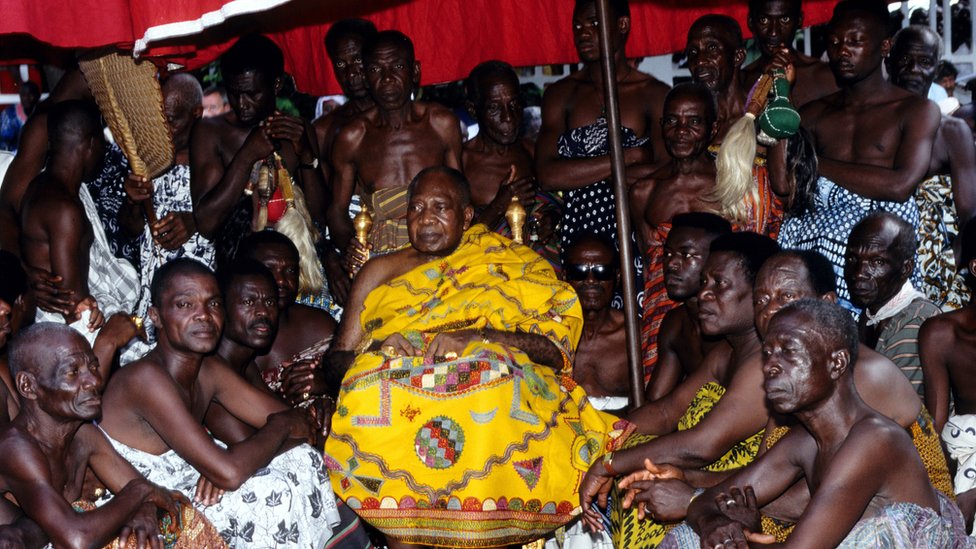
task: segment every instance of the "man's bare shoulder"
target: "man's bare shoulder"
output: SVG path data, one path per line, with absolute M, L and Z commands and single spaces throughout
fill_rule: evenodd
M 336 131 L 335 143 L 352 144 L 361 142 L 370 128 L 374 125 L 376 119 L 377 107 L 372 108 L 349 119 Z
M 450 109 L 438 103 L 432 102 L 418 102 L 417 104 L 423 111 L 426 115 L 432 128 L 440 133 L 444 130 L 451 129 L 455 127 L 459 128 L 459 123 L 458 119 Z
M 300 304 L 293 304 L 290 308 L 289 314 L 305 331 L 318 332 L 335 330 L 336 322 L 328 313 L 321 309 Z
M 118 394 L 122 399 L 127 400 L 145 387 L 158 387 L 161 382 L 174 383 L 173 378 L 163 365 L 148 356 L 132 362 L 114 372 L 109 380 L 105 390 L 106 396 L 114 396 Z
M 967 143 L 973 141 L 973 135 L 967 123 L 962 119 L 951 116 L 942 116 L 940 124 L 940 130 L 943 136 L 948 143 L 959 144 Z
M 649 99 L 663 102 L 665 96 L 670 91 L 671 87 L 666 84 L 652 75 L 639 71 L 633 71 L 633 85 L 639 89 L 643 93 L 647 95 Z M 630 85 L 630 82 L 625 83 Z
M 896 104 L 901 116 L 920 116 L 937 117 L 941 120 L 941 112 L 937 104 L 925 97 L 922 97 L 899 88 L 896 95 L 893 94 L 892 99 Z
M 567 99 L 577 92 L 581 87 L 590 85 L 589 81 L 583 77 L 582 71 L 578 71 L 547 86 L 544 91 L 544 100 L 555 101 Z

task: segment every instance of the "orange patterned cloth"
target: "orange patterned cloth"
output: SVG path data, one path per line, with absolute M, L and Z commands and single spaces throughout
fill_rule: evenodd
M 167 513 L 159 520 L 159 528 L 165 549 L 227 549 L 228 545 L 205 516 L 190 505 L 180 505 L 180 519 L 174 522 L 172 516 Z M 136 535 L 131 533 L 126 540 L 116 539 L 106 545 L 104 549 L 135 549 L 137 545 Z M 97 507 L 94 503 L 84 500 L 80 500 L 71 504 L 77 512 L 91 512 Z

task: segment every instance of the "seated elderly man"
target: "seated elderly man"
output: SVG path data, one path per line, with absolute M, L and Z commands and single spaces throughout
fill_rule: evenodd
M 852 304 L 864 309 L 857 324 L 861 342 L 891 359 L 908 379 L 921 397 L 925 397 L 923 373 L 919 357 L 918 334 L 923 322 L 942 311 L 913 286 L 910 279 L 915 263 L 917 244 L 915 228 L 900 217 L 886 211 L 878 211 L 870 214 L 854 226 L 848 239 L 844 272 Z
M 0 451 L 5 458 L 0 480 L 0 494 L 13 496 L 27 518 L 43 531 L 42 536 L 58 547 L 132 546 L 202 548 L 227 547 L 212 525 L 206 521 L 181 494 L 169 491 L 147 480 L 117 453 L 91 420 L 100 416 L 102 382 L 97 359 L 83 337 L 62 323 L 38 323 L 18 334 L 11 345 L 10 368 L 16 383 L 21 412 L 11 424 L 0 432 Z M 117 495 L 98 509 L 90 502 L 81 499 L 86 471 L 88 467 Z M 35 528 L 21 518 L 15 525 L 26 538 L 28 547 L 39 536 Z M 168 514 L 161 522 L 157 520 L 157 509 Z M 11 518 L 4 509 L 0 522 Z
M 791 414 L 805 429 L 794 429 L 756 462 L 695 498 L 689 510 L 687 524 L 672 531 L 660 547 L 701 547 L 718 548 L 745 547 L 748 541 L 778 548 L 770 536 L 753 534 L 759 531 L 759 508 L 784 492 L 799 479 L 805 479 L 813 496 L 790 539 L 790 547 L 853 547 L 881 546 L 949 548 L 973 546 L 965 533 L 962 515 L 949 498 L 932 487 L 910 437 L 903 428 L 866 404 L 855 389 L 852 370 L 857 359 L 857 330 L 849 314 L 837 305 L 821 300 L 804 300 L 787 306 L 771 319 L 763 346 L 764 389 L 769 406 L 778 414 Z M 878 467 L 877 456 L 884 456 L 885 466 Z
M 209 506 L 204 511 L 230 545 L 239 548 L 289 547 L 318 549 L 332 536 L 332 527 L 339 522 L 333 496 L 324 473 L 320 454 L 310 446 L 297 444 L 309 437 L 309 427 L 302 412 L 290 409 L 286 404 L 248 383 L 215 354 L 224 322 L 223 302 L 214 273 L 194 260 L 182 258 L 165 263 L 157 272 L 152 285 L 152 306 L 149 312 L 158 331 L 158 344 L 149 354 L 115 373 L 106 389 L 104 413 L 100 425 L 116 450 L 148 479 L 188 495 Z M 250 438 L 224 447 L 214 441 L 203 423 L 206 412 L 215 402 L 256 430 Z M 273 302 L 269 280 L 267 301 Z M 227 490 L 222 498 L 214 494 Z
M 548 262 L 526 247 L 512 242 L 480 224 L 469 226 L 474 215 L 468 184 L 460 172 L 443 166 L 422 170 L 410 184 L 407 222 L 411 247 L 369 260 L 354 280 L 347 309 L 329 360 L 329 372 L 344 373 L 326 454 L 335 492 L 365 520 L 382 531 L 393 548 L 422 544 L 461 547 L 491 547 L 532 541 L 572 519 L 578 481 L 590 464 L 609 444 L 613 418 L 587 405 L 585 392 L 571 380 L 571 364 L 584 319 L 573 289 L 556 278 Z
M 629 375 L 624 312 L 611 307 L 615 287 L 620 281 L 618 254 L 611 239 L 591 233 L 582 233 L 565 249 L 563 269 L 565 278 L 578 294 L 584 317 L 582 335 L 577 350 L 572 376 L 586 390 L 590 403 L 599 410 L 622 415 L 629 403 Z

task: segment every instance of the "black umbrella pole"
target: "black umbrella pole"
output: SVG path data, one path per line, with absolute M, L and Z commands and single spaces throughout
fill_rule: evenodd
M 626 320 L 626 335 L 631 384 L 631 407 L 638 407 L 644 403 L 644 380 L 640 336 L 640 321 L 636 296 L 631 225 L 629 217 L 628 194 L 625 177 L 625 167 L 620 130 L 621 126 L 617 86 L 611 41 L 611 31 L 616 22 L 611 22 L 608 0 L 596 0 L 599 34 L 609 133 L 609 144 L 616 211 L 617 233 L 619 245 L 623 289 L 624 309 Z

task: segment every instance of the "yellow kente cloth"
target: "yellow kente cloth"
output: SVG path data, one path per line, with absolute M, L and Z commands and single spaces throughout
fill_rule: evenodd
M 611 506 L 611 531 L 615 548 L 640 549 L 656 547 L 663 539 L 669 530 L 680 523 L 659 523 L 649 519 L 639 520 L 635 509 L 624 510 L 620 505 L 623 496 L 615 486 Z M 709 382 L 702 386 L 685 412 L 679 420 L 678 430 L 683 431 L 694 427 L 710 412 L 727 391 L 723 386 L 715 382 Z M 725 471 L 741 467 L 753 461 L 760 447 L 764 430 L 759 432 L 736 444 L 717 460 L 702 469 L 710 471 Z M 634 435 L 629 437 L 623 445 L 626 449 L 657 438 L 650 435 Z
M 481 327 L 545 335 L 563 353 L 563 372 L 532 363 L 521 350 L 498 344 L 470 343 L 458 359 L 425 364 L 422 357 L 388 357 L 376 351 L 360 354 L 344 377 L 326 449 L 326 462 L 336 494 L 369 523 L 387 535 L 407 542 L 454 547 L 489 547 L 532 541 L 570 521 L 578 502 L 578 485 L 591 463 L 613 446 L 613 429 L 630 425 L 591 407 L 583 390 L 572 381 L 570 365 L 582 326 L 581 309 L 573 288 L 556 278 L 550 264 L 526 246 L 518 245 L 479 224 L 466 231 L 457 250 L 447 257 L 422 265 L 376 289 L 367 296 L 360 321 L 366 334 L 361 348 L 398 332 L 423 349 L 438 332 Z
M 922 406 L 915 422 L 907 428 L 912 438 L 933 487 L 947 496 L 950 500 L 955 501 L 952 478 L 949 473 L 947 461 L 941 445 L 941 438 L 934 428 L 934 422 L 926 408 Z M 795 527 L 795 523 L 762 515 L 763 533 L 774 535 L 778 542 L 784 542 Z M 766 449 L 772 448 L 789 430 L 788 426 L 776 427 L 778 437 L 767 437 Z
M 159 520 L 159 530 L 163 537 L 163 542 L 165 549 L 227 549 L 227 544 L 214 527 L 206 518 L 191 505 L 180 505 L 180 520 L 174 522 L 171 515 L 167 513 Z M 131 534 L 126 540 L 115 539 L 104 547 L 104 549 L 136 549 L 137 541 L 135 534 Z M 77 512 L 89 512 L 96 509 L 96 505 L 90 501 L 80 500 L 71 504 Z
M 409 245 L 409 236 L 407 231 L 406 218 L 408 199 L 408 186 L 403 186 L 376 190 L 368 199 L 373 220 L 373 224 L 368 239 L 374 254 L 383 254 L 391 252 Z

